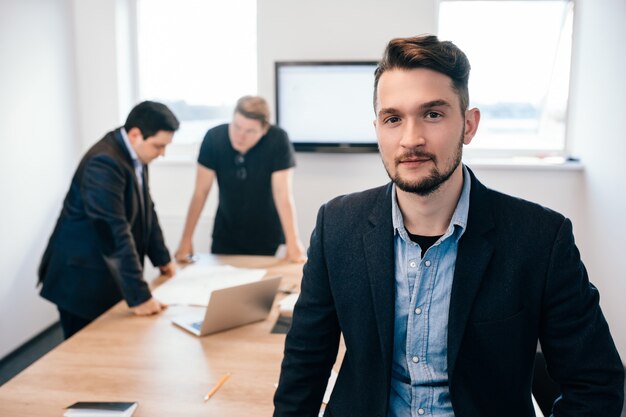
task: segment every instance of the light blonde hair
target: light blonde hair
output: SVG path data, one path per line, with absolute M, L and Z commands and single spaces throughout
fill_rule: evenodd
M 269 107 L 265 99 L 259 96 L 243 96 L 238 100 L 234 111 L 249 119 L 258 120 L 264 128 L 269 127 L 270 113 Z

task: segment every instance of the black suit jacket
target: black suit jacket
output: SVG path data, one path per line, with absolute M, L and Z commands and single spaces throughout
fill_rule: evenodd
M 471 174 L 470 208 L 467 227 L 459 243 L 451 296 L 448 329 L 448 371 L 450 395 L 456 417 L 534 416 L 531 398 L 532 369 L 538 340 L 540 340 L 552 377 L 561 384 L 562 397 L 555 405 L 554 416 L 620 416 L 623 399 L 623 368 L 598 303 L 598 292 L 589 282 L 573 238 L 571 222 L 561 215 L 540 206 L 487 189 Z M 394 253 L 391 211 L 391 185 L 382 187 L 334 199 L 320 209 L 304 269 L 301 293 L 295 308 L 292 327 L 287 337 L 279 385 L 275 397 L 275 416 L 317 416 L 331 367 L 336 359 L 340 334 L 345 338 L 346 352 L 325 416 L 387 416 L 393 351 L 394 313 Z
M 74 175 L 59 218 L 44 254 L 39 270 L 39 280 L 42 285 L 41 295 L 71 313 L 89 319 L 95 318 L 124 297 L 129 306 L 136 306 L 148 300 L 151 296 L 148 286 L 142 277 L 144 256 L 148 255 L 154 265 L 166 265 L 171 259 L 164 242 L 161 231 L 148 188 L 147 166 L 144 166 L 144 190 L 140 189 L 130 155 L 125 145 L 119 128 L 109 133 L 89 150 L 81 161 Z

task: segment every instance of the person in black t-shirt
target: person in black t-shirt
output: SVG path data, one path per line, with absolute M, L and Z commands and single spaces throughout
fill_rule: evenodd
M 293 148 L 285 131 L 269 124 L 269 108 L 263 97 L 245 96 L 238 100 L 231 123 L 214 127 L 206 133 L 199 152 L 195 190 L 191 200 L 181 241 L 175 257 L 179 261 L 187 261 L 193 253 L 192 236 L 215 178 L 219 187 L 219 202 L 213 230 L 211 252 L 217 254 L 274 255 L 282 242 L 286 245 L 286 259 L 296 262 L 304 261 L 304 250 L 298 234 L 294 201 L 291 185 L 295 161 Z

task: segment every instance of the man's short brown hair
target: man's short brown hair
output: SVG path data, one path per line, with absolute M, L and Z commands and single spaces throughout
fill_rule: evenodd
M 470 63 L 466 56 L 456 45 L 448 41 L 440 41 L 435 35 L 421 35 L 413 37 L 392 39 L 388 44 L 384 52 L 383 57 L 375 71 L 374 98 L 374 107 L 376 111 L 377 88 L 380 77 L 385 71 L 396 69 L 409 70 L 419 68 L 426 68 L 443 74 L 451 78 L 453 86 L 459 97 L 460 101 L 461 113 L 465 112 L 469 105 L 468 83 L 470 70 Z

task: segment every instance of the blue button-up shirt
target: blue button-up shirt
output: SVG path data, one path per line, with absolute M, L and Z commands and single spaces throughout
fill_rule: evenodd
M 410 240 L 397 202 L 395 185 L 392 191 L 392 210 L 394 233 L 395 265 L 395 280 L 396 284 L 394 345 L 390 399 L 389 417 L 419 417 L 423 416 L 454 417 L 448 388 L 447 337 L 450 297 L 459 241 L 466 227 L 469 207 L 470 179 L 467 168 L 463 166 L 464 183 L 458 203 L 445 234 L 421 256 L 421 249 L 418 244 Z
M 143 189 L 143 175 L 142 177 L 143 169 L 143 165 L 141 161 L 140 161 L 136 152 L 132 146 L 129 139 L 126 131 L 123 126 L 120 130 L 124 143 L 131 157 L 135 171 L 139 186 L 139 190 Z M 143 192 L 141 190 L 139 195 L 143 198 Z

